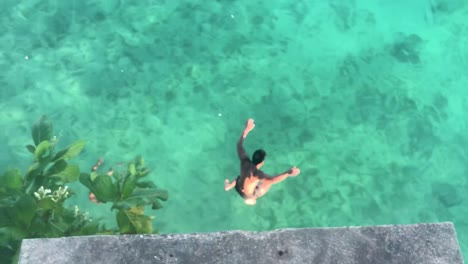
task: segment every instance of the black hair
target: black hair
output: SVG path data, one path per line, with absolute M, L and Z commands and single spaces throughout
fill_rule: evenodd
M 266 156 L 266 152 L 264 150 L 260 149 L 259 149 L 255 151 L 252 156 L 252 162 L 256 165 L 257 165 L 262 162 L 263 162 Z

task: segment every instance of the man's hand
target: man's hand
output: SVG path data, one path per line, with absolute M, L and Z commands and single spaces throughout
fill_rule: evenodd
M 230 182 L 229 179 L 225 179 L 224 186 L 225 184 L 225 191 L 229 191 L 232 187 Z
M 300 174 L 300 169 L 294 166 L 294 167 L 291 168 L 289 174 L 290 177 L 294 177 Z
M 244 131 L 244 135 L 247 136 L 247 135 L 255 126 L 254 121 L 251 117 L 249 120 L 248 118 Z

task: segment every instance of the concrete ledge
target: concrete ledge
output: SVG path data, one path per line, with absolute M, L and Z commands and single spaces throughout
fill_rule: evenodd
M 23 240 L 19 260 L 19 264 L 34 263 L 90 263 L 94 264 L 105 263 L 121 264 L 128 263 L 237 263 L 319 263 L 362 264 L 373 263 L 382 264 L 386 263 L 457 264 L 463 263 L 454 228 L 451 223 L 399 225 L 358 227 L 289 229 L 284 229 L 266 232 L 229 231 L 225 232 L 182 234 L 160 235 L 136 235 L 73 237 L 50 239 L 31 239 Z

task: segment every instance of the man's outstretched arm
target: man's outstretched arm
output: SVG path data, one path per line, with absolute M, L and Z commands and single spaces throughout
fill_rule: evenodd
M 270 184 L 274 184 L 280 182 L 284 180 L 288 177 L 293 177 L 297 176 L 300 172 L 300 170 L 296 167 L 294 166 L 289 170 L 283 173 L 273 176 L 268 177 L 264 177 L 260 180 L 263 182 Z
M 236 179 L 231 182 L 229 182 L 229 179 L 226 179 L 225 182 L 225 191 L 228 191 L 234 187 L 236 183 Z
M 242 160 L 249 157 L 248 156 L 243 146 L 243 143 L 249 132 L 255 127 L 254 121 L 251 117 L 247 122 L 242 134 L 238 141 L 237 146 L 237 150 L 240 161 L 241 160 Z

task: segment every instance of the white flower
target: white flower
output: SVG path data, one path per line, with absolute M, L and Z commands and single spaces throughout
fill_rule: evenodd
M 52 200 L 55 202 L 66 199 L 69 195 L 68 190 L 67 192 L 68 186 L 64 186 L 66 187 L 59 187 L 59 189 L 53 192 L 52 196 Z
M 79 209 L 77 205 L 75 205 L 74 210 L 74 217 L 77 218 L 78 218 L 79 216 L 80 220 L 85 221 L 90 221 L 91 223 L 92 219 L 89 216 L 89 212 L 86 212 L 82 213 Z
M 78 217 L 78 214 L 79 216 L 80 211 L 77 205 L 75 205 L 74 210 L 74 217 Z
M 50 192 L 51 194 L 51 190 L 49 189 L 44 189 L 44 188 L 42 185 L 38 190 L 37 192 L 34 192 L 34 196 L 39 200 L 49 197 L 51 197 Z
M 68 186 L 63 187 L 59 187 L 59 189 L 53 192 L 49 189 L 44 189 L 43 185 L 38 190 L 37 192 L 34 192 L 34 196 L 39 200 L 41 200 L 45 198 L 50 198 L 52 201 L 57 202 L 61 200 L 63 200 L 69 197 Z

